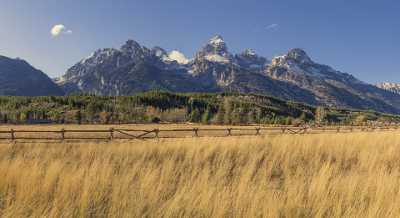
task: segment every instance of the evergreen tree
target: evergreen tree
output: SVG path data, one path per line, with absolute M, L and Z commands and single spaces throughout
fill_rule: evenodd
M 190 121 L 193 122 L 199 122 L 201 119 L 201 115 L 198 109 L 194 109 L 190 115 Z
M 300 121 L 305 122 L 307 121 L 306 114 L 303 112 L 302 112 L 299 118 Z
M 234 105 L 231 99 L 230 98 L 226 98 L 223 103 L 224 107 L 224 123 L 227 124 L 231 124 L 232 122 L 232 114 L 234 107 Z
M 221 104 L 216 115 L 216 123 L 221 125 L 224 124 L 225 118 L 225 110 L 223 106 Z
M 82 122 L 82 115 L 80 110 L 76 111 L 75 115 L 75 119 L 78 125 L 79 123 L 79 126 Z
M 285 125 L 292 125 L 292 118 L 290 117 L 286 117 L 285 121 Z
M 257 120 L 257 116 L 256 111 L 252 110 L 250 110 L 247 115 L 248 124 L 249 123 L 251 124 L 258 123 L 260 122 Z
M 201 120 L 203 124 L 209 124 L 209 122 L 211 118 L 211 116 L 212 116 L 209 108 L 207 108 L 204 113 L 203 112 L 202 118 Z
M 315 122 L 320 125 L 321 125 L 325 122 L 327 115 L 326 111 L 324 107 L 323 107 L 320 106 L 316 108 L 315 117 Z

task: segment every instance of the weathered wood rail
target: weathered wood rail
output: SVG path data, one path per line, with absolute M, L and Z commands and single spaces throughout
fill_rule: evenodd
M 254 127 L 211 128 L 190 128 L 168 129 L 150 129 L 152 130 L 140 129 L 113 128 L 107 129 L 71 129 L 49 130 L 17 130 L 13 129 L 0 131 L 0 140 L 62 140 L 105 140 L 128 139 L 137 139 L 142 140 L 146 139 L 167 138 L 205 137 L 219 137 L 242 136 L 254 136 L 274 134 L 316 134 L 332 132 L 333 133 L 341 133 L 363 131 L 386 131 L 399 129 L 397 126 L 384 126 L 380 127 L 372 126 L 331 126 L 315 127 L 303 126 L 299 127 L 289 126 L 278 126 L 274 127 Z

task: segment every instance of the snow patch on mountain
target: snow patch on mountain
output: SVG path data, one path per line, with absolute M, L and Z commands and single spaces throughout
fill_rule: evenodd
M 230 61 L 229 59 L 220 55 L 216 54 L 208 54 L 210 55 L 206 55 L 205 58 L 207 60 L 211 62 L 222 63 L 229 63 Z
M 168 56 L 169 58 L 170 59 L 175 61 L 179 63 L 180 64 L 184 64 L 184 65 L 189 63 L 190 61 L 184 54 L 176 50 L 174 50 L 170 52 Z
M 400 94 L 400 85 L 399 83 L 384 82 L 376 84 L 377 87 L 389 91 L 399 94 Z
M 119 52 L 117 49 L 109 48 L 105 48 L 107 49 L 100 49 L 92 53 L 88 56 L 80 61 L 80 64 L 85 65 L 94 65 L 102 63 L 108 58 L 114 55 Z

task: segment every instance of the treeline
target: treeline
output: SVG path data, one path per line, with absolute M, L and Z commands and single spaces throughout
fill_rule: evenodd
M 134 123 L 157 123 L 162 122 L 177 123 L 188 122 L 210 124 L 283 124 L 287 125 L 305 123 L 330 124 L 365 124 L 369 122 L 398 122 L 400 117 L 368 111 L 353 111 L 319 107 L 315 108 L 311 106 L 288 101 L 283 101 L 272 97 L 256 95 L 228 94 L 176 94 L 154 91 L 131 96 L 124 96 L 112 97 L 108 96 L 76 95 L 60 97 L 51 96 L 41 97 L 0 97 L 0 123 L 6 124 L 11 123 L 52 123 L 101 124 Z

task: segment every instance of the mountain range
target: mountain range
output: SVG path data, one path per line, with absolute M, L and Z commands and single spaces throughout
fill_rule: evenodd
M 47 86 L 54 92 L 42 93 L 24 92 L 30 94 L 49 95 L 79 93 L 88 93 L 98 95 L 130 95 L 151 90 L 163 90 L 173 92 L 233 92 L 263 94 L 272 96 L 287 100 L 307 103 L 313 105 L 322 105 L 343 108 L 351 108 L 400 114 L 400 94 L 363 82 L 349 74 L 338 71 L 328 66 L 314 62 L 304 50 L 296 48 L 281 56 L 275 57 L 270 60 L 257 54 L 251 48 L 237 54 L 229 52 L 228 46 L 222 37 L 218 36 L 212 37 L 190 60 L 177 50 L 169 52 L 159 47 L 148 48 L 133 40 L 129 40 L 119 48 L 111 48 L 99 49 L 69 68 L 65 74 L 54 80 L 62 90 L 50 82 L 50 84 L 43 82 L 43 86 Z M 9 93 L 2 91 L 0 86 L 0 94 L 27 95 L 23 92 Z M 0 83 L 4 82 L 4 78 L 0 76 Z

